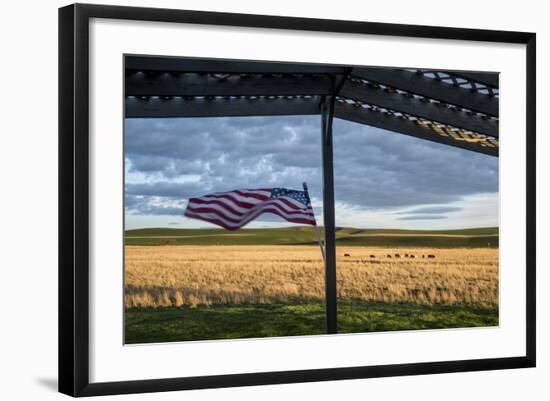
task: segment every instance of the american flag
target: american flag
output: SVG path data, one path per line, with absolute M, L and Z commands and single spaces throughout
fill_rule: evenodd
M 312 225 L 316 225 L 315 219 L 308 194 L 304 191 L 281 188 L 274 188 L 270 189 L 242 189 L 211 194 L 189 199 L 184 216 L 205 221 L 218 225 L 228 230 L 236 230 L 244 226 L 259 216 L 264 213 L 271 213 L 279 216 L 290 222 Z

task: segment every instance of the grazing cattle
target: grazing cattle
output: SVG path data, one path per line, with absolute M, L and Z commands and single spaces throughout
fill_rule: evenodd
M 374 258 L 377 256 L 374 255 L 370 255 L 370 258 Z
M 426 256 L 429 258 L 435 258 L 435 255 L 429 254 L 431 255 Z
M 387 258 L 391 258 L 393 257 L 389 254 L 388 253 Z
M 425 258 L 425 255 L 422 255 L 422 258 Z
M 394 255 L 396 258 L 400 258 L 400 254 L 396 254 Z
M 410 255 L 410 258 L 415 258 L 415 255 Z
M 405 253 L 407 254 L 404 254 L 404 257 L 407 257 L 405 258 L 409 257 L 409 254 Z
M 344 257 L 350 257 L 351 255 L 347 253 L 346 254 L 345 252 Z

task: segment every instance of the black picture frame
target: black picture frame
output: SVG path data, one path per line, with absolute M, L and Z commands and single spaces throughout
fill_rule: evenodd
M 241 14 L 97 5 L 74 4 L 59 9 L 59 304 L 59 391 L 72 396 L 87 396 L 227 387 L 353 379 L 394 376 L 535 367 L 536 362 L 535 272 L 536 216 L 535 146 L 536 96 L 536 35 L 532 33 L 440 27 Z M 89 381 L 89 193 L 89 69 L 89 22 L 91 18 L 150 21 L 311 31 L 493 42 L 522 44 L 526 46 L 526 134 L 526 288 L 526 352 L 524 356 L 514 357 L 387 365 L 270 372 L 94 383 Z

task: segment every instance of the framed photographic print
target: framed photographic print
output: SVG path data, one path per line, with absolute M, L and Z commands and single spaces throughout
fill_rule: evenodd
M 59 9 L 59 211 L 59 390 L 65 394 L 83 396 L 529 367 L 535 366 L 535 34 L 530 33 L 175 10 L 77 4 Z

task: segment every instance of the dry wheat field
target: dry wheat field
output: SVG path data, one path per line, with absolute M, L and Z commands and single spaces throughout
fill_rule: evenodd
M 125 304 L 127 308 L 142 307 L 176 307 L 183 306 L 261 304 L 294 304 L 324 301 L 324 270 L 318 246 L 188 246 L 125 246 Z M 480 307 L 498 307 L 498 248 L 455 248 L 451 249 L 354 247 L 337 247 L 337 280 L 339 301 L 370 301 L 390 303 L 410 303 L 424 305 L 464 305 Z

